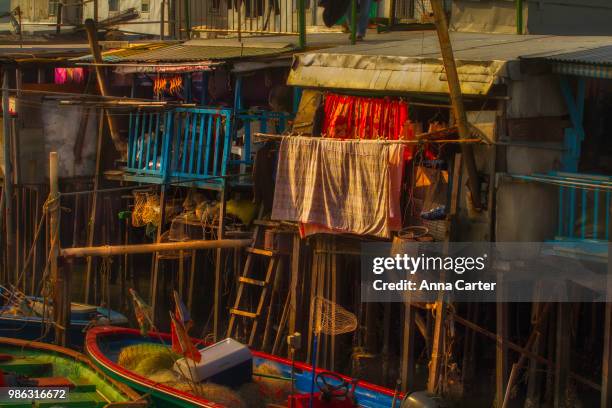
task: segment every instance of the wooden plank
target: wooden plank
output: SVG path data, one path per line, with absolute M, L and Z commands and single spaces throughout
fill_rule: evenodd
M 239 276 L 238 279 L 239 282 L 253 285 L 263 287 L 269 284 L 268 283 L 268 282 L 251 278 L 250 278 L 243 276 Z
M 249 312 L 233 308 L 231 308 L 230 311 L 231 314 L 254 319 L 258 317 L 259 316 L 257 313 Z

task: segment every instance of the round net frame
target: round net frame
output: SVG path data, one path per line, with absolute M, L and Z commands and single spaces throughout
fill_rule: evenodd
M 356 330 L 358 325 L 358 321 L 356 316 L 341 306 L 324 298 L 319 296 L 314 296 L 311 307 L 313 311 L 314 325 L 314 332 L 318 334 L 321 333 L 329 335 L 337 335 L 352 332 Z

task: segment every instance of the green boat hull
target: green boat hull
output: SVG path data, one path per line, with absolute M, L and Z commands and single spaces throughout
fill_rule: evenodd
M 31 378 L 58 377 L 64 377 L 74 384 L 63 399 L 29 400 L 11 400 L 7 398 L 0 399 L 0 406 L 14 408 L 45 408 L 49 407 L 84 408 L 102 408 L 111 403 L 128 403 L 139 399 L 139 395 L 122 384 L 103 374 L 103 372 L 91 364 L 87 358 L 79 353 L 51 345 L 14 339 L 0 338 L 0 354 L 10 355 L 13 359 L 0 362 L 0 370 L 6 374 L 14 374 Z

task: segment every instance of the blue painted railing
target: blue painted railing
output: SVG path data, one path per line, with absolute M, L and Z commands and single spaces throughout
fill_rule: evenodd
M 230 160 L 231 147 L 236 141 L 236 130 L 233 122 L 234 116 L 231 108 L 177 108 L 161 112 L 139 111 L 130 115 L 126 179 L 139 182 L 152 183 L 176 182 L 195 185 L 202 188 L 221 189 L 225 184 L 230 164 L 252 164 L 251 151 L 254 124 L 258 123 L 258 131 L 264 133 L 283 133 L 287 127 L 289 114 L 276 112 L 260 111 L 247 111 L 237 114 L 244 127 L 243 153 L 240 160 Z
M 610 213 L 610 206 L 612 202 L 612 177 L 579 173 L 563 172 L 551 172 L 546 174 L 523 175 L 514 177 L 526 180 L 557 185 L 559 189 L 558 198 L 557 239 L 607 241 L 610 237 L 609 223 Z
M 609 227 L 610 207 L 612 196 L 612 177 L 567 173 L 555 173 L 551 176 L 558 177 L 567 183 L 567 185 L 559 185 L 558 236 L 573 239 L 579 239 L 608 240 L 610 235 Z
M 245 111 L 238 114 L 238 117 L 242 122 L 244 126 L 244 145 L 245 149 L 242 159 L 235 163 L 252 164 L 251 147 L 253 139 L 254 127 L 253 125 L 258 124 L 258 132 L 262 133 L 283 134 L 287 128 L 290 115 L 283 112 L 276 112 L 259 110 L 257 111 Z
M 129 124 L 129 131 L 127 167 L 133 173 L 146 176 L 161 177 L 167 165 L 166 161 L 167 155 L 163 148 L 166 147 L 166 131 L 171 122 L 171 112 L 150 112 L 142 111 L 135 114 L 130 115 Z
M 171 145 L 172 163 L 170 169 L 170 179 L 175 180 L 196 180 L 199 187 L 220 188 L 224 185 L 224 178 L 215 179 L 214 176 L 226 176 L 231 144 L 231 110 L 224 108 L 219 109 L 209 108 L 180 108 L 174 110 L 174 130 Z

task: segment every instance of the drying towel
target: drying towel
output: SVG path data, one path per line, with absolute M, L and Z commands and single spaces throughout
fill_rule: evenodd
M 318 224 L 334 230 L 363 235 L 370 235 L 388 238 L 396 221 L 391 219 L 390 212 L 399 210 L 399 192 L 392 180 L 397 180 L 395 172 L 401 171 L 401 166 L 389 164 L 403 155 L 403 145 L 374 141 L 343 141 L 330 139 L 301 137 L 285 137 L 282 142 L 279 153 L 272 217 L 273 219 L 294 221 L 311 224 Z

